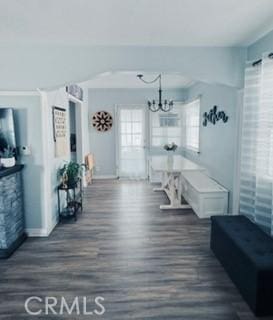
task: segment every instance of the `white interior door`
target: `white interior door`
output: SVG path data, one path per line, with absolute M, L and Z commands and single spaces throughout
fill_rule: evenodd
M 117 149 L 118 157 L 118 176 L 122 178 L 139 179 L 147 179 L 146 148 L 146 140 L 145 109 L 141 106 L 127 107 L 119 106 L 118 109 L 118 135 L 117 139 L 118 151 Z

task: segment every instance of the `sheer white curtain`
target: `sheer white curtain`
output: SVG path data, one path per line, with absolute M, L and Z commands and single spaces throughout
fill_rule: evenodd
M 273 59 L 266 54 L 263 58 L 261 64 L 256 65 L 248 64 L 246 68 L 245 77 L 244 105 L 243 116 L 241 159 L 240 196 L 240 213 L 245 214 L 265 229 L 273 234 L 273 205 L 272 201 L 273 169 Z
M 182 102 L 175 102 L 175 106 L 173 108 L 170 112 L 165 112 L 161 111 L 157 112 L 150 112 L 150 134 L 151 146 L 159 148 L 162 150 L 164 145 L 173 142 L 179 146 L 177 147 L 181 147 L 181 111 L 183 104 Z
M 118 155 L 119 177 L 123 178 L 134 179 L 145 179 L 147 174 L 146 170 L 145 127 L 145 120 L 144 107 L 133 106 L 127 107 L 119 107 L 118 112 L 118 132 L 119 136 L 118 147 L 119 145 Z

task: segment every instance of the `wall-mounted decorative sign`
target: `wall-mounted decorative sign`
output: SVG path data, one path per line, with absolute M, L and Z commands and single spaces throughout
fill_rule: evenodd
M 95 129 L 96 127 L 96 130 L 101 132 L 105 132 L 111 129 L 113 124 L 113 119 L 110 113 L 109 113 L 105 111 L 99 111 L 94 114 L 92 118 L 92 124 Z
M 226 115 L 224 111 L 217 111 L 217 106 L 214 106 L 209 112 L 205 112 L 203 115 L 203 126 L 207 126 L 208 122 L 211 122 L 214 126 L 216 123 L 216 122 L 221 120 L 225 123 L 227 122 L 229 117 Z
M 53 128 L 55 147 L 55 157 L 59 157 L 67 155 L 68 151 L 67 129 L 66 122 L 66 110 L 62 108 L 54 106 L 53 109 Z
M 82 101 L 83 101 L 83 89 L 76 84 L 74 84 L 66 86 L 66 90 L 69 94 Z

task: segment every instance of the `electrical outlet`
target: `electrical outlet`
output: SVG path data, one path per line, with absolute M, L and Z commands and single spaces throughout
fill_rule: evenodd
M 100 172 L 101 169 L 100 166 L 96 166 L 96 168 L 95 166 L 96 172 Z

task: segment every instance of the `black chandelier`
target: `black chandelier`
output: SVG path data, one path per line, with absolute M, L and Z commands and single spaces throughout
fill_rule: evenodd
M 137 77 L 143 82 L 147 84 L 149 84 L 159 81 L 159 97 L 158 102 L 157 104 L 155 100 L 149 101 L 148 99 L 148 104 L 147 102 L 150 111 L 155 112 L 159 111 L 168 112 L 172 109 L 174 104 L 172 99 L 169 101 L 165 99 L 162 103 L 162 97 L 161 78 L 161 74 L 158 75 L 155 79 L 151 81 L 147 81 L 143 79 L 143 75 L 142 74 L 138 74 Z

